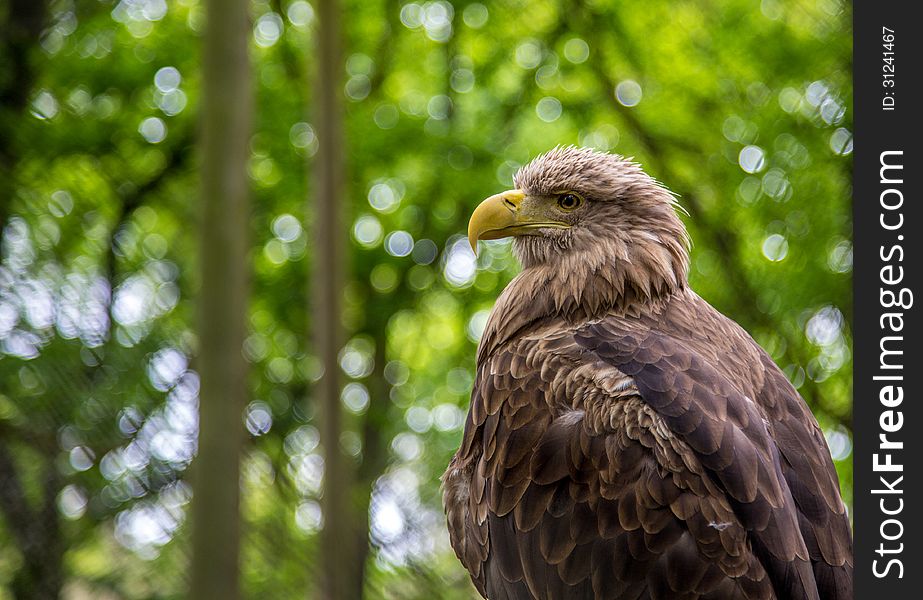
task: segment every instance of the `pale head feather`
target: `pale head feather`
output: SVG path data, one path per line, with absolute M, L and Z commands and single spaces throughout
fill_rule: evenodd
M 515 186 L 530 196 L 550 196 L 565 191 L 576 192 L 586 200 L 569 228 L 540 230 L 540 235 L 522 235 L 514 240 L 514 251 L 523 266 L 523 272 L 513 280 L 500 297 L 485 331 L 482 348 L 500 343 L 525 325 L 545 317 L 560 317 L 570 321 L 596 318 L 607 312 L 637 313 L 656 309 L 666 298 L 687 288 L 689 236 L 677 213 L 680 208 L 674 195 L 644 171 L 638 163 L 620 156 L 572 146 L 559 146 L 533 160 L 518 171 L 514 177 Z

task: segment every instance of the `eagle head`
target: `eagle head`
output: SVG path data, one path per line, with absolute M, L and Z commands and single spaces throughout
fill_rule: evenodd
M 639 164 L 618 155 L 570 146 L 556 148 L 536 158 L 519 170 L 514 177 L 515 189 L 489 197 L 478 206 L 471 217 L 468 230 L 469 241 L 476 252 L 478 241 L 514 236 L 514 251 L 525 270 L 539 268 L 549 272 L 549 284 L 568 282 L 573 296 L 583 296 L 581 286 L 611 287 L 607 295 L 616 303 L 629 297 L 633 300 L 653 299 L 685 286 L 688 268 L 688 235 L 678 216 L 676 199 L 669 191 L 644 172 Z

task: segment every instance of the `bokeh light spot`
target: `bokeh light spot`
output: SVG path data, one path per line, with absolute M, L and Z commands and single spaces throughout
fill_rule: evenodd
M 583 39 L 574 37 L 568 40 L 564 46 L 564 55 L 567 60 L 575 64 L 580 64 L 586 61 L 589 56 L 589 46 Z
M 372 248 L 376 246 L 381 242 L 383 235 L 383 229 L 379 220 L 372 215 L 362 215 L 355 222 L 352 231 L 354 239 L 362 246 L 368 248 Z
M 615 95 L 619 103 L 627 107 L 633 107 L 639 104 L 642 98 L 642 88 L 636 81 L 630 80 L 626 80 L 621 82 L 616 86 Z
M 167 130 L 165 123 L 159 117 L 150 117 L 143 120 L 139 126 L 138 131 L 147 142 L 154 144 L 162 142 L 166 138 Z
M 399 230 L 389 233 L 385 240 L 385 248 L 387 252 L 393 256 L 402 257 L 409 255 L 413 249 L 414 245 L 414 241 L 412 237 L 408 232 Z
M 557 98 L 551 97 L 544 97 L 537 102 L 536 109 L 536 113 L 541 120 L 547 122 L 552 122 L 558 119 L 561 115 L 563 110 L 561 102 Z
M 292 242 L 299 238 L 303 230 L 301 224 L 297 218 L 290 214 L 282 214 L 274 219 L 272 225 L 272 230 L 275 236 L 280 240 L 284 242 Z
M 542 48 L 539 42 L 535 40 L 526 40 L 517 46 L 514 54 L 516 62 L 519 66 L 525 69 L 535 69 L 541 62 L 543 53 Z
M 779 262 L 785 259 L 788 253 L 789 247 L 787 239 L 782 234 L 772 234 L 765 238 L 762 245 L 762 253 L 767 259 L 773 262 Z
M 157 89 L 162 92 L 169 92 L 178 89 L 182 80 L 180 72 L 174 66 L 167 66 L 158 70 L 155 74 L 154 79 L 154 83 Z
M 278 40 L 284 30 L 284 23 L 281 17 L 273 12 L 269 12 L 259 17 L 254 25 L 254 39 L 257 45 L 262 48 L 267 48 L 273 46 Z
M 761 172 L 765 166 L 765 153 L 761 147 L 754 145 L 749 145 L 740 150 L 738 157 L 738 162 L 742 170 L 751 174 Z
M 468 26 L 474 29 L 478 29 L 482 27 L 487 23 L 489 16 L 488 8 L 484 5 L 479 3 L 472 3 L 465 7 L 462 16 L 464 23 Z
M 847 128 L 838 128 L 830 135 L 829 146 L 833 152 L 840 155 L 849 155 L 853 150 L 853 135 Z
M 290 23 L 294 26 L 300 28 L 305 27 L 311 23 L 314 19 L 314 10 L 310 3 L 304 0 L 296 0 L 289 5 L 286 11 L 286 15 Z

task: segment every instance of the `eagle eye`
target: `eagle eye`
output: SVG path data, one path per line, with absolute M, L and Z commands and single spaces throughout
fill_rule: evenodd
M 575 210 L 577 208 L 582 204 L 582 199 L 577 195 L 573 193 L 564 193 L 559 196 L 557 203 L 562 210 L 569 211 Z

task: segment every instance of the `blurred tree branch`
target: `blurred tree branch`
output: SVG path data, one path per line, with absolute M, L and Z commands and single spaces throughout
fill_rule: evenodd
M 399 18 L 401 4 L 396 0 L 385 0 L 383 10 L 386 18 L 372 55 L 376 61 L 375 68 L 370 79 L 370 96 L 376 93 L 382 85 L 394 60 L 394 52 L 393 48 L 396 35 L 402 25 Z
M 114 293 L 117 282 L 116 252 L 118 241 L 118 236 L 123 232 L 135 210 L 142 206 L 149 196 L 156 192 L 178 172 L 184 169 L 189 165 L 193 152 L 193 143 L 192 136 L 185 132 L 178 140 L 169 154 L 166 163 L 159 172 L 140 185 L 111 184 L 116 191 L 119 199 L 114 225 L 110 229 L 109 241 L 103 267 L 109 282 L 110 292 L 110 326 L 113 321 L 111 313 L 111 297 Z

